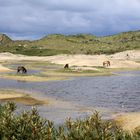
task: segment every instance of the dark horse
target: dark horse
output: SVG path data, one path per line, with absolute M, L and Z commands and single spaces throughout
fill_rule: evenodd
M 65 64 L 64 68 L 67 69 L 69 68 L 69 64 Z
M 103 64 L 104 68 L 106 65 L 107 67 L 110 66 L 110 61 L 104 61 Z
M 22 66 L 18 66 L 17 69 L 17 73 L 22 73 L 23 74 L 27 73 L 27 69 L 26 68 Z

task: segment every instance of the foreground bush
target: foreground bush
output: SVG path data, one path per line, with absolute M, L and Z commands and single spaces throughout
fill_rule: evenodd
M 44 119 L 40 117 L 36 108 L 32 108 L 32 110 L 28 112 L 23 112 L 18 115 L 13 113 L 16 109 L 16 107 L 14 103 L 8 103 L 4 105 L 0 105 L 0 140 L 139 140 L 140 138 L 140 131 L 137 130 L 133 135 L 128 134 L 124 132 L 119 128 L 113 123 L 115 122 L 102 120 L 98 113 L 99 112 L 96 112 L 91 116 L 83 120 L 77 119 L 76 121 L 72 121 L 69 117 L 63 125 L 56 127 L 51 121 L 47 120 Z

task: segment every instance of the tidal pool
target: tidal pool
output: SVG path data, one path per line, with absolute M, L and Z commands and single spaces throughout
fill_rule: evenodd
M 0 88 L 7 89 L 18 89 L 28 91 L 29 94 L 34 97 L 45 100 L 46 99 L 51 99 L 49 105 L 44 105 L 38 106 L 38 108 L 40 115 L 57 123 L 61 123 L 67 117 L 77 118 L 78 117 L 84 117 L 89 114 L 96 109 L 103 112 L 103 116 L 109 117 L 112 113 L 129 112 L 140 112 L 140 71 L 132 71 L 130 72 L 121 72 L 116 74 L 118 75 L 106 76 L 83 77 L 72 78 L 68 80 L 45 82 L 20 82 L 13 80 L 4 79 L 0 79 Z M 17 106 L 19 111 L 27 109 L 25 110 L 31 109 L 31 106 L 27 106 L 19 104 Z

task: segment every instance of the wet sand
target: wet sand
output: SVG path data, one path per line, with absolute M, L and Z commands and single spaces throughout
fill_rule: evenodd
M 49 103 L 46 101 L 39 100 L 30 96 L 27 94 L 19 91 L 11 90 L 5 90 L 1 89 L 0 92 L 0 101 L 6 102 L 4 101 L 10 101 L 26 105 L 32 105 L 30 106 L 37 105 L 41 105 Z

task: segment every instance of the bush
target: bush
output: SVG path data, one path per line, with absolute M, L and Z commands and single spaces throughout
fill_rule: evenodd
M 121 130 L 123 129 L 118 128 L 112 121 L 108 121 L 102 120 L 100 115 L 96 112 L 92 115 L 90 117 L 86 118 L 83 120 L 78 119 L 74 121 L 72 121 L 69 117 L 64 124 L 57 127 L 50 121 L 42 118 L 39 115 L 37 109 L 33 107 L 31 111 L 25 111 L 18 115 L 14 114 L 15 108 L 16 110 L 16 105 L 13 103 L 8 102 L 10 103 L 8 103 L 4 105 L 0 105 L 0 140 L 136 140 L 140 139 L 140 132 L 136 131 L 133 136 L 126 133 Z

